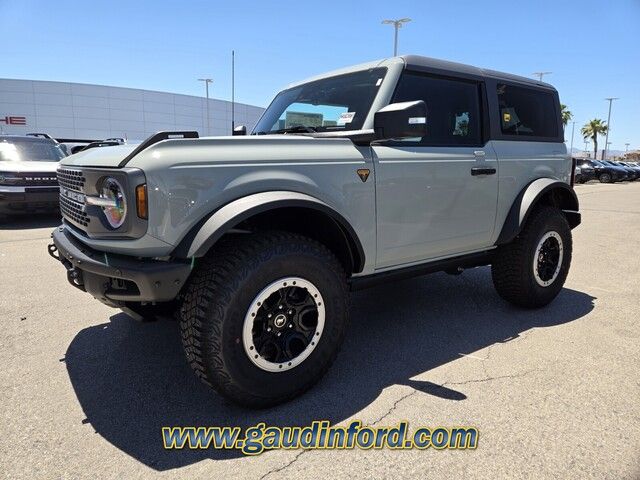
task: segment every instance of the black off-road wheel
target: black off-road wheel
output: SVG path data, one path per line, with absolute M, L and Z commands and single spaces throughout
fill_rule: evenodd
M 303 393 L 323 376 L 335 359 L 343 340 L 348 318 L 348 296 L 345 272 L 335 255 L 320 243 L 300 235 L 284 232 L 264 232 L 230 237 L 222 240 L 197 266 L 187 287 L 180 311 L 180 325 L 183 344 L 188 362 L 202 381 L 233 402 L 250 408 L 266 408 L 289 400 Z
M 571 231 L 566 219 L 560 210 L 554 207 L 544 206 L 532 212 L 520 234 L 509 244 L 499 247 L 492 265 L 492 279 L 498 294 L 504 299 L 515 305 L 527 308 L 537 308 L 547 305 L 557 296 L 564 284 L 570 267 L 572 251 L 572 242 Z

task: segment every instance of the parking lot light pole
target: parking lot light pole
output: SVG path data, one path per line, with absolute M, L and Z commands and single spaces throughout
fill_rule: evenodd
M 209 135 L 210 133 L 210 127 L 209 104 L 209 84 L 213 82 L 213 80 L 209 78 L 202 78 L 197 80 L 205 83 L 206 103 L 206 122 L 207 130 L 206 134 Z
M 547 72 L 535 72 L 531 75 L 537 76 L 540 82 L 542 82 L 543 76 L 548 75 L 554 73 L 549 71 Z
M 612 103 L 613 101 L 619 99 L 616 97 L 609 97 L 604 100 L 610 101 L 609 102 L 609 108 L 608 113 L 607 128 L 605 138 L 605 149 L 603 150 L 602 157 L 603 161 L 606 157 L 606 156 L 608 149 L 608 138 L 610 130 Z
M 408 23 L 412 20 L 409 18 L 402 18 L 397 20 L 389 19 L 382 20 L 382 24 L 390 24 L 394 26 L 394 56 L 397 56 L 398 38 L 398 31 L 404 23 Z
M 572 157 L 573 153 L 574 133 L 576 123 L 574 120 L 572 123 L 572 130 L 570 148 L 570 154 Z

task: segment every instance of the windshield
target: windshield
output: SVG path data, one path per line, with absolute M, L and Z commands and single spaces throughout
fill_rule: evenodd
M 283 133 L 289 131 L 304 132 L 360 130 L 386 73 L 386 68 L 376 68 L 352 73 L 327 78 L 297 86 L 279 93 L 260 119 L 252 134 Z
M 35 141 L 27 141 L 13 140 L 10 142 L 4 141 L 0 141 L 0 161 L 34 161 L 57 162 L 66 156 L 61 148 L 56 144 L 51 142 Z

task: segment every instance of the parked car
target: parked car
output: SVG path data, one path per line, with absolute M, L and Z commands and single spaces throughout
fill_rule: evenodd
M 51 212 L 58 209 L 59 201 L 59 191 L 56 173 L 58 162 L 66 155 L 56 141 L 38 134 L 26 136 L 8 135 L 0 135 L 0 216 L 12 215 L 36 212 Z
M 595 180 L 597 177 L 596 173 L 596 169 L 590 160 L 578 158 L 573 160 L 576 162 L 576 171 L 579 167 L 580 171 L 580 175 L 576 177 L 576 183 L 585 183 L 591 180 Z
M 519 307 L 538 308 L 550 303 L 563 287 L 572 257 L 572 229 L 581 223 L 578 200 L 571 184 L 573 163 L 565 148 L 558 93 L 552 86 L 531 79 L 418 56 L 402 56 L 352 67 L 294 84 L 277 95 L 249 135 L 199 138 L 197 132 L 161 132 L 134 146 L 91 149 L 66 158 L 58 170 L 63 225 L 54 230 L 48 252 L 65 266 L 70 283 L 106 304 L 142 319 L 177 309 L 186 356 L 199 379 L 236 403 L 260 408 L 286 401 L 310 388 L 334 362 L 346 331 L 349 290 L 435 271 L 461 272 L 465 268 L 490 265 L 497 294 Z
M 603 162 L 614 167 L 621 169 L 624 173 L 625 174 L 624 179 L 626 181 L 633 181 L 635 178 L 635 171 L 616 162 L 609 160 L 604 160 Z
M 609 164 L 599 160 L 589 160 L 594 165 L 596 176 L 601 183 L 611 183 L 624 181 L 626 179 L 627 175 L 626 171 L 623 169 L 614 165 Z
M 633 175 L 633 180 L 635 181 L 639 179 L 640 179 L 640 167 L 638 167 L 627 162 L 619 161 L 616 162 L 616 164 L 631 171 Z

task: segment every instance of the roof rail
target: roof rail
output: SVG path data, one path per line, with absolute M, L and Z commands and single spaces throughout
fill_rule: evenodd
M 47 139 L 57 141 L 49 135 L 50 134 L 42 133 L 27 133 L 26 136 L 42 138 L 46 138 Z
M 169 139 L 176 139 L 199 138 L 199 135 L 197 131 L 161 131 L 149 137 L 140 144 L 128 155 L 121 161 L 118 167 L 123 167 L 133 158 L 144 150 L 157 143 Z

